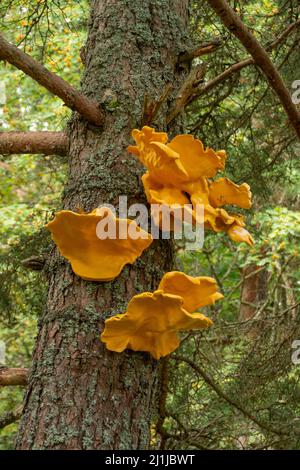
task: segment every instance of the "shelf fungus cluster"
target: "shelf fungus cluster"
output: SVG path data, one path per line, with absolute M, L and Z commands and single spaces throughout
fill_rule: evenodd
M 217 173 L 225 168 L 226 155 L 225 151 L 215 151 L 209 148 L 205 149 L 201 141 L 196 139 L 191 135 L 178 135 L 168 143 L 167 133 L 157 132 L 149 126 L 145 126 L 140 130 L 134 129 L 131 134 L 137 145 L 128 147 L 129 151 L 138 157 L 148 171 L 143 175 L 142 180 L 148 202 L 156 208 L 158 204 L 183 208 L 192 205 L 193 221 L 197 220 L 196 206 L 201 204 L 204 208 L 204 225 L 206 229 L 210 229 L 216 232 L 226 232 L 232 240 L 253 245 L 253 239 L 245 227 L 244 219 L 242 215 L 228 213 L 223 207 L 227 205 L 234 205 L 246 209 L 251 207 L 251 196 L 250 187 L 245 183 L 237 185 L 225 177 L 213 180 Z M 162 222 L 154 211 L 153 216 L 156 223 Z
M 223 298 L 222 294 L 217 291 L 217 285 L 215 279 L 208 277 L 192 277 L 177 271 L 164 274 L 157 290 L 152 293 L 147 292 L 134 296 L 128 304 L 127 311 L 123 314 L 116 315 L 106 320 L 101 339 L 110 351 L 121 352 L 127 348 L 137 351 L 147 351 L 156 359 L 169 354 L 179 347 L 180 343 L 178 332 L 182 330 L 205 329 L 212 325 L 212 321 L 201 313 L 195 312 L 198 308 L 213 304 L 217 300 Z

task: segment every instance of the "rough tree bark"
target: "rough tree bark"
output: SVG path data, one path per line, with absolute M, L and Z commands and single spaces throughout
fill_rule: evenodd
M 0 132 L 0 154 L 4 155 L 15 154 L 24 154 L 28 153 L 33 154 L 56 155 L 66 156 L 68 152 L 68 136 L 63 132 L 50 132 L 46 131 L 36 132 L 16 132 L 10 131 L 8 132 Z
M 132 266 L 127 266 L 116 281 L 106 283 L 86 282 L 74 275 L 68 263 L 53 248 L 46 267 L 49 279 L 49 289 L 47 306 L 41 318 L 24 410 L 17 441 L 17 449 L 143 449 L 149 446 L 149 429 L 158 408 L 160 363 L 151 359 L 148 354 L 129 351 L 119 354 L 107 351 L 98 338 L 105 318 L 123 311 L 132 295 L 156 288 L 163 272 L 172 269 L 173 255 L 172 243 L 165 240 L 154 242 L 148 251 Z M 63 198 L 63 207 L 74 210 L 80 207 L 88 211 L 103 203 L 117 204 L 119 194 L 128 195 L 128 203 L 145 201 L 140 182 L 140 175 L 144 171 L 136 160 L 125 151 L 130 139 L 130 130 L 140 125 L 145 92 L 151 98 L 157 98 L 168 83 L 179 84 L 188 72 L 185 65 L 178 70 L 176 64 L 179 53 L 190 47 L 187 35 L 188 0 L 94 0 L 91 4 L 88 39 L 82 54 L 86 67 L 82 82 L 83 94 L 102 104 L 107 114 L 103 131 L 89 124 L 76 115 L 70 124 L 69 179 Z M 160 117 L 156 122 L 160 128 L 166 128 L 164 118 L 171 103 L 166 102 L 161 109 Z

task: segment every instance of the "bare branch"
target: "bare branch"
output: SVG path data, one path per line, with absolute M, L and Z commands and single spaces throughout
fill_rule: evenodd
M 300 114 L 297 109 L 292 100 L 290 93 L 277 69 L 271 60 L 267 52 L 244 24 L 239 17 L 227 3 L 226 0 L 207 0 L 210 5 L 220 18 L 223 23 L 241 42 L 265 75 L 271 87 L 278 97 L 284 108 L 289 119 L 295 130 L 300 140 Z
M 69 146 L 67 134 L 63 132 L 48 132 L 45 131 L 41 132 L 0 132 L 0 154 L 8 155 L 11 154 L 34 154 L 55 155 L 59 155 L 63 156 L 67 155 Z
M 235 73 L 246 67 L 255 63 L 253 59 L 249 58 L 239 62 L 232 65 L 227 69 L 223 72 L 211 80 L 206 83 L 205 84 L 200 90 L 196 97 L 199 97 L 206 93 L 219 84 L 228 78 Z
M 32 257 L 22 260 L 21 263 L 25 268 L 34 271 L 42 271 L 44 267 L 46 259 L 42 256 L 32 256 Z
M 172 89 L 172 85 L 169 83 L 167 85 L 158 99 L 158 100 L 149 101 L 147 94 L 145 94 L 144 101 L 144 106 L 142 120 L 142 126 L 145 125 L 151 125 L 153 121 L 157 115 L 163 103 L 164 103 Z
M 300 26 L 300 20 L 299 18 L 296 22 L 292 23 L 283 31 L 281 35 L 279 35 L 277 39 L 266 47 L 267 52 L 269 50 L 271 50 L 277 48 L 289 35 L 293 30 Z
M 171 112 L 168 118 L 171 121 L 185 106 L 193 101 L 197 98 L 205 94 L 218 85 L 247 66 L 254 65 L 256 61 L 251 57 L 244 60 L 236 63 L 232 65 L 222 73 L 198 88 L 193 87 L 193 93 L 187 101 L 179 103 L 179 99 L 178 102 L 176 111 L 173 118 L 172 114 L 176 108 Z M 266 50 L 272 50 L 278 47 L 289 35 L 292 31 L 300 25 L 300 19 L 287 27 L 277 39 L 266 47 Z M 190 78 L 188 78 L 187 82 L 190 82 Z M 178 96 L 182 95 L 181 91 Z
M 11 368 L 1 367 L 0 370 L 0 386 L 2 386 L 26 385 L 27 381 L 28 369 L 24 368 Z
M 1 416 L 0 417 L 0 429 L 2 429 L 7 426 L 19 420 L 22 414 L 22 405 L 13 410 L 6 413 Z
M 186 52 L 180 55 L 178 61 L 179 63 L 192 61 L 194 58 L 209 54 L 214 52 L 222 45 L 222 41 L 221 38 L 217 38 L 212 40 L 211 41 L 200 44 L 197 48 Z
M 91 123 L 97 126 L 101 126 L 104 121 L 104 113 L 97 104 L 86 97 L 74 88 L 67 82 L 55 74 L 51 72 L 38 62 L 15 46 L 7 42 L 0 34 L 0 59 L 7 61 L 28 75 L 52 93 L 62 99 L 64 102 L 70 109 L 75 110 Z

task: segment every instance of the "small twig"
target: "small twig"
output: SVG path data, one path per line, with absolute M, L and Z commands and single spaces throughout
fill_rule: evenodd
M 202 127 L 206 119 L 211 116 L 212 110 L 216 107 L 220 105 L 220 103 L 230 96 L 233 90 L 236 85 L 238 78 L 239 80 L 239 75 L 237 75 L 232 81 L 232 82 L 225 93 L 220 96 L 215 100 L 211 103 L 207 105 L 209 109 L 193 127 L 190 131 L 195 132 L 197 129 Z
M 212 89 L 224 81 L 232 75 L 238 72 L 244 68 L 255 64 L 255 60 L 251 57 L 233 64 L 223 72 L 204 84 L 202 88 L 198 92 L 195 98 L 197 98 L 207 93 Z M 270 51 L 277 48 L 289 35 L 294 29 L 300 26 L 300 19 L 294 23 L 288 26 L 276 40 L 270 44 L 266 46 L 266 50 Z
M 210 256 L 211 252 L 208 250 L 202 249 L 204 250 L 202 250 L 205 255 L 210 266 L 210 269 L 217 282 L 218 285 L 222 292 L 224 292 L 224 287 L 221 279 L 220 279 L 213 263 Z
M 26 268 L 33 271 L 39 271 L 43 270 L 45 263 L 46 259 L 42 256 L 33 256 L 31 257 L 21 261 L 21 264 Z
M 171 356 L 171 359 L 180 362 L 184 362 L 190 366 L 193 370 L 201 376 L 204 380 L 215 392 L 220 397 L 242 413 L 249 419 L 263 429 L 278 435 L 280 436 L 288 433 L 282 431 L 271 428 L 267 425 L 259 420 L 249 412 L 246 410 L 238 403 L 231 398 L 221 389 L 219 385 L 215 383 L 211 376 L 199 366 L 189 359 L 180 355 L 176 354 L 176 356 Z
M 294 29 L 300 26 L 300 19 L 298 19 L 298 20 L 293 23 L 292 23 L 279 35 L 277 39 L 270 44 L 266 46 L 266 50 L 268 51 L 274 49 L 284 41 Z
M 220 74 L 207 82 L 202 87 L 197 94 L 197 97 L 199 97 L 206 93 L 219 84 L 235 73 L 239 72 L 240 70 L 249 65 L 253 65 L 255 61 L 251 58 L 249 58 L 234 64 L 230 66 L 230 67 Z
M 4 155 L 17 154 L 32 154 L 55 155 L 59 155 L 63 156 L 67 155 L 69 144 L 67 134 L 63 132 L 49 132 L 44 131 L 40 132 L 0 132 L 0 154 Z
M 182 85 L 176 98 L 175 105 L 167 117 L 167 124 L 174 120 L 177 115 L 181 113 L 187 104 L 189 104 L 193 99 L 198 90 L 198 87 L 205 75 L 206 71 L 206 64 L 200 64 L 192 69 L 189 75 Z

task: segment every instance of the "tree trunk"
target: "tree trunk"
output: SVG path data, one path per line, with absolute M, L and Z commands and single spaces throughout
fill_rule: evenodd
M 17 441 L 17 449 L 146 449 L 149 445 L 150 426 L 158 410 L 160 362 L 154 360 L 146 353 L 125 352 L 121 354 L 109 352 L 99 339 L 104 319 L 114 314 L 124 312 L 129 299 L 137 293 L 155 289 L 163 273 L 172 268 L 173 258 L 172 241 L 156 241 L 134 265 L 126 267 L 118 278 L 112 282 L 100 283 L 83 281 L 73 273 L 68 264 L 53 247 L 46 269 L 49 279 L 48 301 L 40 323 L 24 410 Z M 90 98 L 102 103 L 107 115 L 103 131 L 89 124 L 77 115 L 73 116 L 70 126 L 69 178 L 63 199 L 63 207 L 76 211 L 79 207 L 89 211 L 103 203 L 117 204 L 119 195 L 128 195 L 128 204 L 145 201 L 139 176 L 145 171 L 135 159 L 126 152 L 132 128 L 140 127 L 145 92 L 151 99 L 158 98 L 168 83 L 180 86 L 180 82 L 187 74 L 187 65 L 178 70 L 176 63 L 178 54 L 189 47 L 187 35 L 188 0 L 94 0 L 92 4 L 87 43 L 81 54 L 86 65 L 82 83 L 83 92 Z M 165 116 L 172 103 L 166 101 L 156 122 L 160 129 L 165 128 Z

